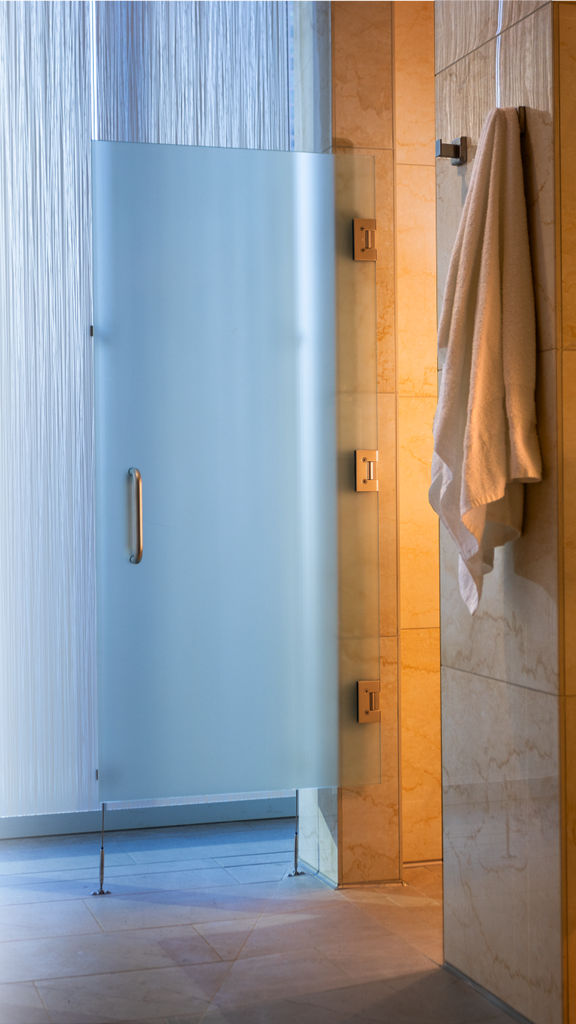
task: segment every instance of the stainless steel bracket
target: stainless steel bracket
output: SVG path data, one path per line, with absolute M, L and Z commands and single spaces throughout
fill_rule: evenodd
M 379 490 L 378 479 L 378 450 L 355 450 L 355 488 L 357 492 L 375 492 Z
M 380 682 L 378 681 L 357 681 L 357 687 L 358 709 L 358 720 L 359 724 L 368 724 L 380 721 Z

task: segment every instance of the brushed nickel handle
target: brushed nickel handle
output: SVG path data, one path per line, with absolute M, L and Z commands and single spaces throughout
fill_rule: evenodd
M 136 551 L 130 555 L 130 562 L 133 564 L 140 564 L 143 554 L 143 513 L 142 490 L 142 477 L 140 472 L 136 467 L 131 467 L 128 472 L 129 476 L 133 479 L 134 483 L 135 507 L 136 531 Z

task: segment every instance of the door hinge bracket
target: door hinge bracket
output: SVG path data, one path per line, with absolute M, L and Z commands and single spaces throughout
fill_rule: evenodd
M 373 492 L 378 491 L 379 487 L 378 482 L 378 450 L 355 450 L 355 487 L 357 492 Z
M 353 252 L 354 260 L 361 261 L 377 261 L 376 236 L 376 220 L 367 218 L 354 218 L 353 223 Z
M 380 721 L 380 683 L 377 679 L 376 681 L 357 681 L 357 688 L 358 712 L 358 720 L 359 724 L 368 724 Z

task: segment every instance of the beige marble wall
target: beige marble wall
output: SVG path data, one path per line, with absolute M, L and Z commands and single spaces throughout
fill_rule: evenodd
M 576 534 L 574 510 L 576 502 L 576 306 L 574 288 L 576 280 L 576 182 L 573 169 L 576 158 L 576 143 L 573 129 L 576 112 L 576 3 L 556 4 L 557 86 L 557 180 L 559 231 L 559 256 L 561 267 L 559 297 L 561 312 L 561 384 L 560 393 L 562 509 L 562 537 L 563 573 L 561 593 L 563 616 L 563 656 L 562 663 L 564 686 L 563 748 L 565 889 L 564 894 L 566 958 L 566 1020 L 576 1022 L 576 677 Z
M 441 531 L 442 716 L 443 720 L 445 908 L 445 959 L 536 1024 L 556 1024 L 563 1019 L 562 1000 L 560 790 L 559 717 L 562 705 L 559 666 L 558 549 L 557 342 L 556 334 L 553 41 L 553 4 L 503 0 L 500 4 L 473 0 L 465 4 L 438 0 L 436 6 L 437 136 L 447 140 L 465 134 L 471 141 L 471 159 L 462 169 L 437 161 L 438 269 L 440 295 L 484 119 L 494 106 L 527 106 L 525 149 L 526 187 L 536 290 L 539 352 L 537 405 L 544 464 L 544 483 L 527 489 L 524 534 L 518 543 L 498 551 L 494 571 L 487 578 L 477 615 L 470 617 L 458 594 L 456 556 L 451 540 Z
M 398 574 L 401 820 L 402 863 L 442 859 L 441 788 L 438 522 L 427 501 L 432 451 L 432 425 L 436 404 L 436 298 L 434 100 L 432 85 L 434 73 L 433 4 L 424 2 L 393 3 L 394 136 L 396 243 L 396 366 L 398 479 Z
M 344 783 L 340 796 L 339 861 L 342 884 L 399 878 L 403 862 L 441 858 L 440 773 L 438 525 L 427 504 L 432 422 L 436 397 L 436 326 L 433 47 L 433 4 L 429 2 L 391 3 L 338 2 L 332 5 L 333 65 L 333 136 L 335 153 L 350 155 L 350 178 L 362 175 L 353 162 L 369 156 L 373 162 L 379 258 L 375 268 L 377 381 L 373 383 L 371 364 L 350 374 L 351 334 L 341 341 L 340 388 L 346 390 L 345 403 L 357 407 L 361 390 L 370 410 L 369 389 L 377 387 L 378 447 L 380 451 L 380 490 L 373 503 L 378 515 L 378 534 L 365 542 L 364 552 L 377 540 L 379 622 L 377 637 L 379 646 L 382 719 L 379 732 L 379 778 L 371 778 L 376 760 L 375 737 L 351 728 L 349 689 L 374 660 L 374 636 L 371 627 L 374 579 L 367 564 L 357 579 L 358 595 L 345 580 L 351 559 L 341 561 L 341 657 Z M 359 514 L 367 522 L 372 513 L 365 498 L 352 494 L 343 498 L 341 553 L 353 549 Z M 358 303 L 369 268 L 349 263 L 342 272 L 358 283 L 350 286 Z M 371 307 L 364 301 L 362 314 L 349 313 L 366 321 L 357 339 L 367 330 Z M 353 621 L 355 638 L 348 636 Z
M 382 486 L 378 495 L 341 494 L 341 502 L 349 508 L 349 519 L 340 518 L 341 554 L 340 564 L 341 718 L 342 785 L 339 806 L 339 879 L 341 884 L 399 878 L 399 842 L 397 701 L 396 432 L 394 314 L 394 181 L 392 105 L 392 15 L 390 3 L 339 2 L 332 5 L 333 73 L 333 143 L 339 165 L 348 166 L 347 195 L 354 195 L 358 205 L 345 204 L 348 221 L 355 216 L 375 216 L 378 224 L 378 263 L 363 264 L 343 259 L 340 269 L 339 306 L 346 286 L 349 316 L 355 320 L 355 331 L 343 332 L 343 320 L 339 328 L 339 388 L 348 392 L 344 400 L 355 405 L 362 401 L 376 418 L 376 436 L 369 416 L 364 425 L 364 441 L 358 433 L 355 445 L 341 434 L 340 459 L 344 466 L 355 446 L 380 448 Z M 381 724 L 360 727 L 353 721 L 353 689 L 356 679 L 379 677 L 382 665 Z M 365 521 L 365 550 L 370 549 L 369 563 L 346 567 L 342 555 L 347 548 L 354 550 L 360 519 Z M 373 173 L 373 199 L 360 187 L 365 161 L 369 162 Z M 377 587 L 362 606 L 354 594 L 353 578 L 361 589 Z M 371 338 L 377 368 L 358 355 Z M 349 374 L 347 361 L 359 358 L 363 374 Z M 370 279 L 376 290 L 371 298 L 363 281 Z M 383 565 L 382 549 L 389 554 Z

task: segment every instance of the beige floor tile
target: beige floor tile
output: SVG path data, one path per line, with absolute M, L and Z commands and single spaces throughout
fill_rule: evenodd
M 84 903 L 77 901 L 68 901 L 64 902 L 50 902 L 37 905 L 9 906 L 0 908 L 0 942 L 55 936 L 60 936 L 101 932 L 97 922 Z
M 269 1001 L 292 999 L 296 996 L 306 997 L 320 991 L 335 990 L 345 983 L 341 972 L 313 949 L 240 959 L 233 964 L 213 1002 L 223 1011 L 242 1006 L 261 1005 Z
M 234 960 L 239 956 L 256 923 L 257 918 L 249 919 L 242 918 L 238 920 L 210 922 L 195 925 L 196 930 L 220 956 L 222 960 Z
M 4 943 L 0 950 L 0 983 L 91 975 L 169 967 L 177 963 L 207 963 L 218 959 L 217 954 L 193 928 L 170 929 L 166 928 L 108 934 L 82 935 Z
M 30 984 L 9 984 L 0 986 L 0 1024 L 42 1024 L 50 1022 L 50 1018 L 34 985 Z
M 360 886 L 334 892 L 311 875 L 274 881 L 256 881 L 183 890 L 116 893 L 109 897 L 79 899 L 81 881 L 33 883 L 47 868 L 39 846 L 25 845 L 28 864 L 37 860 L 29 882 L 14 886 L 17 871 L 0 886 L 0 994 L 0 1024 L 257 1024 L 372 1024 L 504 1024 L 511 1020 L 454 975 L 437 967 L 442 955 L 441 865 L 419 865 L 405 870 L 406 885 Z M 232 831 L 232 844 L 223 825 L 197 832 L 210 856 L 200 871 L 218 868 L 218 858 L 229 868 L 279 866 L 278 850 L 258 848 L 258 826 Z M 133 867 L 132 880 L 137 885 L 138 871 L 150 876 L 193 874 L 182 862 L 183 829 L 126 836 L 131 851 L 144 859 Z M 70 843 L 49 842 L 53 863 L 75 848 Z M 122 835 L 110 837 L 117 855 L 122 857 Z M 8 849 L 10 864 L 18 864 L 18 843 Z M 73 898 L 52 902 L 66 884 Z M 26 903 L 1 907 L 7 896 L 14 904 L 25 889 Z M 246 833 L 245 854 L 239 853 L 237 839 Z M 273 829 L 266 842 L 283 842 Z M 226 858 L 256 858 L 230 864 Z M 110 887 L 118 883 L 111 872 Z
M 199 966 L 173 967 L 150 971 L 132 971 L 79 978 L 70 978 L 42 982 L 37 987 L 53 1020 L 61 1024 L 106 1024 L 119 1021 L 148 1019 L 152 1013 L 152 1019 L 187 1014 L 193 1017 L 205 1011 L 230 968 L 224 964 L 208 964 Z

